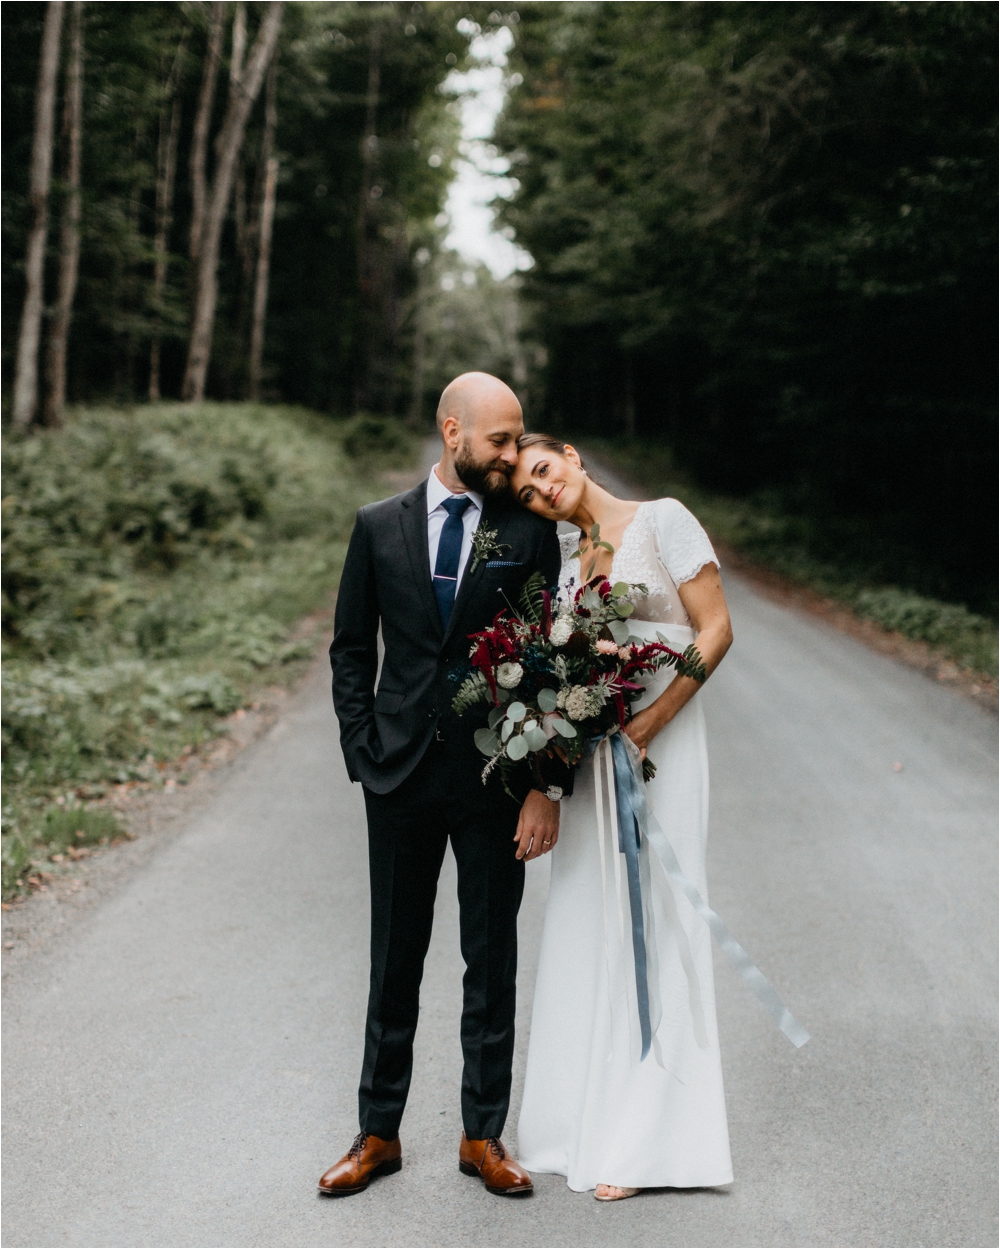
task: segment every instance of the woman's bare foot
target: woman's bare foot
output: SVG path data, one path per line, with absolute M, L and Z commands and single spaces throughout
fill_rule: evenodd
M 631 1197 L 640 1192 L 641 1188 L 625 1187 L 603 1184 L 598 1184 L 595 1191 L 595 1198 L 600 1201 L 616 1201 Z

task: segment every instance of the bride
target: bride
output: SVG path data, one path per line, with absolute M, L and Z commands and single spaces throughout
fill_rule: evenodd
M 733 1181 L 717 1031 L 710 931 L 656 864 L 649 872 L 647 955 L 653 1016 L 653 1050 L 641 1062 L 637 1042 L 635 979 L 624 889 L 614 854 L 600 838 L 595 808 L 593 755 L 579 767 L 574 796 L 563 803 L 561 831 L 551 859 L 551 878 L 534 999 L 524 1094 L 518 1129 L 521 1160 L 527 1170 L 565 1175 L 573 1191 L 594 1191 L 598 1201 L 620 1200 L 648 1187 L 707 1187 Z M 563 536 L 560 595 L 570 594 L 591 570 L 612 580 L 642 583 L 628 627 L 647 641 L 662 633 L 670 645 L 682 651 L 695 640 L 709 674 L 719 665 L 733 639 L 714 549 L 696 518 L 674 498 L 638 503 L 616 498 L 589 478 L 574 447 L 542 434 L 523 435 L 511 485 L 521 504 L 547 518 L 572 523 L 581 533 Z M 704 722 L 696 680 L 663 669 L 643 681 L 647 688 L 626 731 L 645 760 L 647 752 L 657 769 L 645 795 L 689 879 L 704 896 L 708 777 Z

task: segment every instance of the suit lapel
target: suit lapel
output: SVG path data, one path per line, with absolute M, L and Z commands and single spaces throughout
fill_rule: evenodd
M 449 620 L 448 626 L 444 633 L 443 644 L 447 643 L 456 628 L 459 619 L 469 603 L 482 578 L 486 561 L 480 561 L 474 571 L 471 566 L 475 555 L 470 551 L 469 560 L 462 578 Z M 497 530 L 497 543 L 501 542 L 513 511 L 508 507 L 498 508 L 487 498 L 484 502 L 484 507 L 479 526 Z M 506 603 L 499 602 L 494 610 L 499 611 Z
M 434 594 L 429 563 L 427 524 L 426 485 L 425 480 L 402 499 L 399 518 L 404 544 L 419 597 L 439 634 L 443 631 L 436 598 Z

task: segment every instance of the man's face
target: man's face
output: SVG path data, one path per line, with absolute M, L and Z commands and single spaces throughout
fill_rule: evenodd
M 456 474 L 469 489 L 485 495 L 496 495 L 508 491 L 510 477 L 517 463 L 517 440 L 523 432 L 523 422 L 519 411 L 511 408 L 506 411 L 478 416 L 461 433 L 461 438 L 454 462 Z

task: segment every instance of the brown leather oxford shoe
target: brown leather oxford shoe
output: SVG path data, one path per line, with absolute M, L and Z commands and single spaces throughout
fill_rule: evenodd
M 367 1188 L 372 1179 L 378 1176 L 392 1174 L 401 1170 L 401 1147 L 398 1135 L 393 1141 L 386 1141 L 362 1131 L 357 1136 L 347 1154 L 323 1174 L 317 1186 L 320 1193 L 329 1196 L 343 1196 L 360 1192 Z
M 508 1154 L 501 1140 L 497 1137 L 491 1137 L 484 1140 L 469 1140 L 463 1132 L 460 1146 L 459 1167 L 463 1174 L 481 1177 L 488 1191 L 494 1194 L 515 1196 L 528 1195 L 533 1192 L 533 1184 L 529 1174 Z

